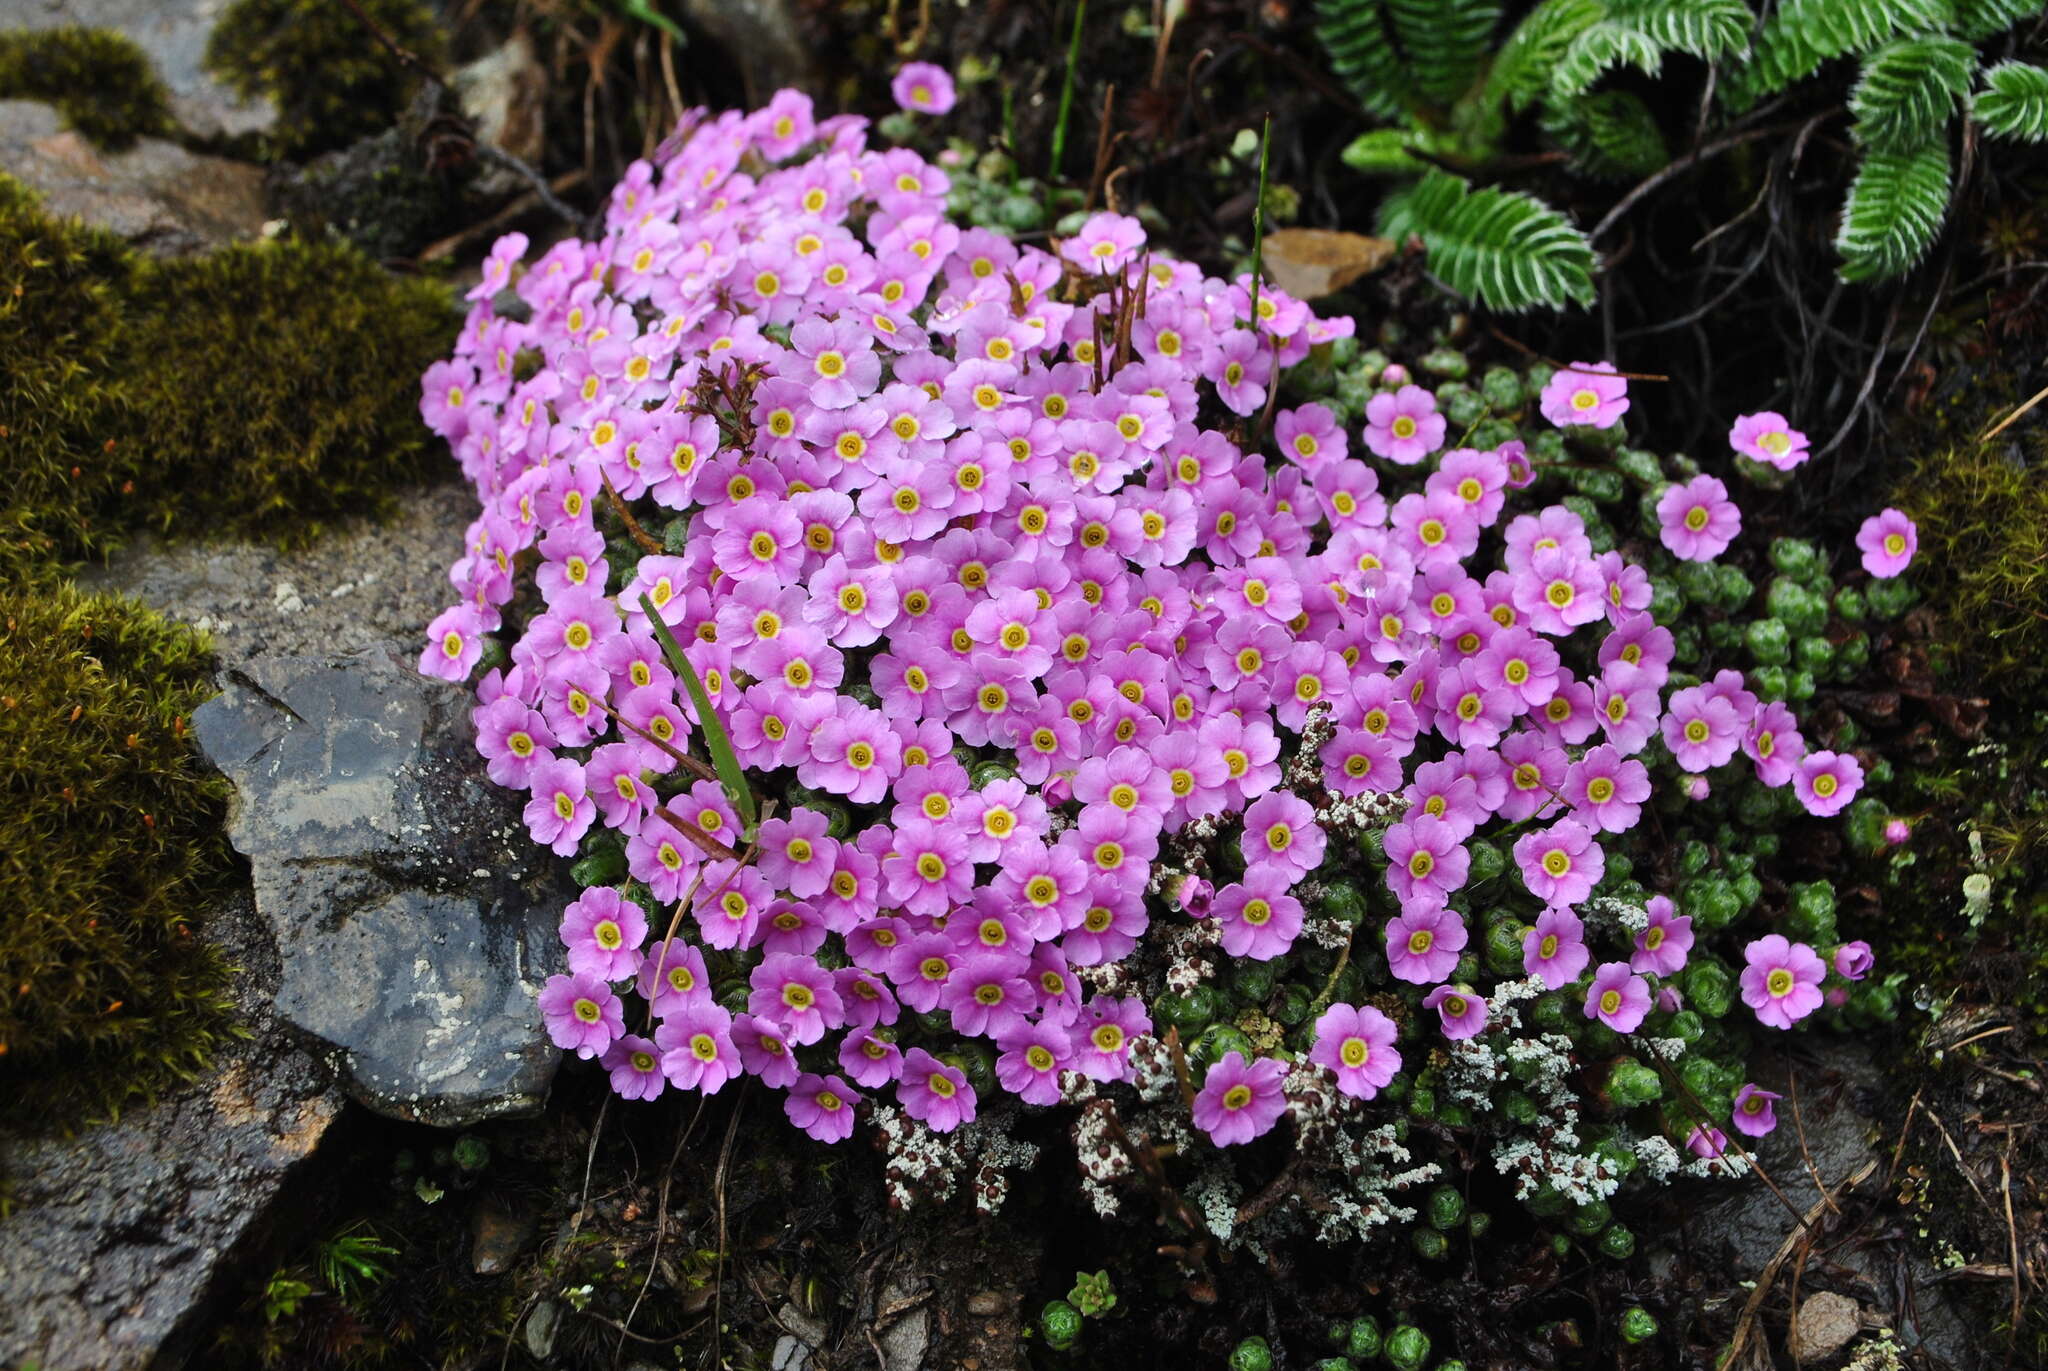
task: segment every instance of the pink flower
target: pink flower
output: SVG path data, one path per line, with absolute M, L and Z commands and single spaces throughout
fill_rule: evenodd
M 785 1097 L 784 1109 L 791 1122 L 817 1140 L 828 1144 L 842 1141 L 851 1135 L 854 1123 L 854 1110 L 862 1099 L 842 1079 L 806 1073 L 799 1076 Z
M 1791 428 L 1783 415 L 1771 411 L 1738 416 L 1729 433 L 1729 442 L 1737 454 L 1770 465 L 1780 471 L 1790 471 L 1809 458 L 1807 435 Z
M 1739 1131 L 1753 1137 L 1762 1137 L 1773 1131 L 1776 1124 L 1773 1102 L 1783 1097 L 1751 1083 L 1746 1083 L 1739 1088 L 1734 1097 L 1731 1118 L 1732 1125 Z
M 679 1088 L 713 1094 L 741 1071 L 739 1052 L 732 1039 L 733 1018 L 724 1008 L 709 1002 L 691 1006 L 664 1020 L 656 1029 L 655 1042 L 662 1049 L 661 1068 L 668 1080 Z
M 1274 438 L 1283 459 L 1312 472 L 1343 461 L 1348 447 L 1346 435 L 1326 405 L 1310 404 L 1296 409 L 1282 409 L 1275 415 Z
M 777 954 L 764 957 L 750 974 L 749 1012 L 785 1028 L 792 1043 L 800 1046 L 820 1041 L 828 1029 L 838 1027 L 843 1020 L 844 1007 L 831 974 L 810 957 L 798 954 Z
M 1446 418 L 1438 412 L 1435 394 L 1419 386 L 1408 383 L 1395 391 L 1375 394 L 1367 401 L 1364 440 L 1367 447 L 1376 455 L 1401 465 L 1414 465 L 1441 447 L 1447 427 Z
M 1612 364 L 1576 362 L 1554 374 L 1541 393 L 1539 407 L 1545 418 L 1556 426 L 1581 425 L 1604 429 L 1613 426 L 1629 408 L 1626 379 L 1616 374 Z
M 902 1052 L 895 1044 L 879 1036 L 870 1028 L 859 1028 L 847 1033 L 836 1056 L 840 1066 L 857 1084 L 870 1088 L 877 1088 L 898 1078 L 901 1072 Z
M 1451 893 L 1464 885 L 1469 869 L 1469 853 L 1461 844 L 1456 829 L 1445 820 L 1426 814 L 1388 826 L 1384 836 L 1384 849 L 1389 861 L 1387 877 L 1389 887 L 1405 907 L 1442 908 Z
M 1628 962 L 1608 962 L 1599 967 L 1588 990 L 1584 1005 L 1584 1016 L 1589 1019 L 1597 1018 L 1617 1033 L 1631 1033 L 1640 1025 L 1650 1009 L 1651 999 L 1647 983 L 1642 976 L 1631 974 Z
M 1422 1008 L 1438 1010 L 1442 1031 L 1447 1039 L 1460 1040 L 1474 1037 L 1484 1029 L 1488 1018 L 1488 1002 L 1463 986 L 1442 985 L 1431 991 L 1422 1002 Z
M 1829 817 L 1841 811 L 1860 792 L 1864 777 L 1863 769 L 1854 755 L 1822 750 L 1807 753 L 1801 758 L 1792 778 L 1795 793 L 1809 814 L 1819 817 Z
M 583 768 L 571 759 L 557 759 L 533 768 L 529 784 L 530 799 L 524 808 L 523 816 L 534 841 L 548 847 L 558 856 L 571 856 L 596 818 L 596 807 L 585 789 Z
M 999 1084 L 1029 1104 L 1050 1105 L 1060 1101 L 1059 1073 L 1072 1061 L 1069 1035 L 1059 1026 L 1041 1021 L 1035 1024 L 1019 1022 L 997 1036 L 997 1043 L 1002 1051 L 995 1064 Z
M 942 1062 L 922 1048 L 912 1048 L 904 1057 L 902 1074 L 897 1083 L 898 1099 L 906 1114 L 938 1133 L 948 1133 L 976 1117 L 976 1095 L 961 1069 Z
M 949 72 L 935 64 L 924 62 L 909 62 L 899 69 L 891 84 L 891 93 L 899 107 L 907 112 L 943 115 L 953 110 L 956 98 L 955 84 Z
M 1771 934 L 1749 943 L 1745 949 L 1746 966 L 1739 976 L 1744 1002 L 1755 1011 L 1759 1020 L 1767 1025 L 1785 1030 L 1814 1011 L 1822 1003 L 1821 983 L 1826 973 L 1826 965 L 1812 948 L 1802 943 L 1790 943 L 1783 935 Z
M 1242 883 L 1228 885 L 1215 892 L 1214 912 L 1220 923 L 1223 947 L 1231 956 L 1264 962 L 1285 954 L 1299 934 L 1304 919 L 1301 904 L 1286 892 L 1293 880 L 1285 871 L 1270 866 L 1249 868 Z
M 1150 1022 L 1141 1002 L 1135 998 L 1096 997 L 1084 1007 L 1072 1033 L 1073 1068 L 1091 1080 L 1104 1081 L 1124 1080 L 1130 1073 L 1129 1058 L 1133 1039 L 1150 1031 Z
M 1583 922 L 1576 913 L 1564 908 L 1545 909 L 1523 938 L 1524 972 L 1540 979 L 1548 990 L 1556 990 L 1576 980 L 1591 959 L 1584 942 Z
M 660 1070 L 658 1049 L 652 1040 L 633 1035 L 623 1035 L 613 1042 L 600 1059 L 600 1064 L 608 1071 L 612 1090 L 624 1099 L 643 1100 L 655 1098 L 665 1087 L 666 1081 Z
M 1444 980 L 1456 967 L 1460 953 L 1467 943 L 1467 930 L 1458 915 L 1446 909 L 1437 908 L 1405 912 L 1389 921 L 1385 933 L 1386 952 L 1390 970 L 1397 979 L 1414 984 L 1428 984 Z
M 1248 416 L 1258 411 L 1266 397 L 1266 385 L 1271 377 L 1274 353 L 1263 345 L 1258 334 L 1244 330 L 1231 330 L 1216 347 L 1216 353 L 1209 369 L 1220 401 L 1235 414 Z
M 1782 703 L 1772 702 L 1760 706 L 1743 737 L 1742 749 L 1754 762 L 1757 776 L 1767 787 L 1780 787 L 1794 779 L 1805 753 L 1804 741 L 1799 732 L 1796 716 Z
M 1308 1057 L 1336 1073 L 1339 1090 L 1357 1098 L 1369 1100 L 1391 1082 L 1401 1065 L 1401 1056 L 1394 1046 L 1398 1029 L 1382 1011 L 1370 1006 L 1361 1008 L 1341 1003 L 1331 1005 L 1315 1022 L 1315 1040 Z
M 1745 722 L 1734 705 L 1724 696 L 1708 694 L 1703 687 L 1690 687 L 1671 694 L 1661 724 L 1663 737 L 1681 768 L 1689 772 L 1702 772 L 1725 763 L 1734 755 L 1742 740 Z
M 1248 1063 L 1242 1053 L 1233 1051 L 1211 1066 L 1194 1101 L 1193 1120 L 1219 1147 L 1247 1143 L 1271 1130 L 1287 1108 L 1282 1082 L 1286 1071 L 1280 1062 L 1262 1056 Z
M 1718 1128 L 1705 1124 L 1699 1124 L 1692 1129 L 1686 1140 L 1686 1148 L 1697 1157 L 1710 1160 L 1721 1158 L 1725 1153 L 1728 1141 L 1725 1134 Z
M 475 607 L 465 604 L 446 610 L 429 625 L 427 631 L 428 645 L 420 657 L 418 667 L 422 674 L 454 682 L 465 682 L 480 658 L 485 625 L 483 617 Z
M 1587 750 L 1568 770 L 1562 792 L 1576 814 L 1590 820 L 1600 831 L 1619 834 L 1634 827 L 1640 816 L 1642 804 L 1652 793 L 1647 768 L 1640 761 L 1624 758 L 1612 745 L 1602 744 Z
M 1856 544 L 1862 552 L 1862 566 L 1872 577 L 1883 579 L 1896 577 L 1910 565 L 1917 550 L 1917 529 L 1912 520 L 1896 509 L 1889 507 L 1862 522 L 1856 537 Z
M 568 951 L 568 963 L 572 973 L 593 976 L 606 981 L 624 980 L 637 974 L 648 929 L 643 910 L 610 886 L 590 889 L 564 909 L 560 932 Z
M 609 985 L 598 977 L 582 974 L 550 976 L 537 999 L 550 1039 L 561 1049 L 572 1050 L 585 1060 L 600 1055 L 623 1031 L 623 1007 Z
M 1741 515 L 1721 481 L 1704 473 L 1683 484 L 1673 484 L 1660 498 L 1655 509 L 1660 522 L 1660 541 L 1674 556 L 1687 561 L 1709 561 L 1720 555 L 1732 542 L 1741 529 Z
M 1512 849 L 1526 886 L 1535 897 L 1554 907 L 1574 904 L 1586 899 L 1605 872 L 1604 852 L 1587 827 L 1570 817 L 1559 820 L 1548 829 L 1528 832 L 1516 841 Z
M 1685 965 L 1694 942 L 1691 916 L 1675 916 L 1673 902 L 1665 896 L 1655 895 L 1647 900 L 1648 925 L 1635 937 L 1635 950 L 1628 963 L 1633 971 L 1667 977 L 1677 974 Z
M 1865 978 L 1874 967 L 1874 953 L 1869 943 L 1860 939 L 1838 945 L 1831 960 L 1837 974 L 1850 981 L 1859 981 Z
M 1313 806 L 1287 791 L 1273 791 L 1255 801 L 1245 812 L 1241 845 L 1248 870 L 1266 868 L 1282 873 L 1282 886 L 1309 875 L 1322 861 L 1326 836 L 1314 820 Z
M 702 953 L 680 938 L 655 942 L 648 948 L 637 973 L 636 988 L 658 1017 L 672 1016 L 687 1006 L 711 1003 L 711 988 Z
M 1060 255 L 1090 273 L 1115 273 L 1134 260 L 1146 241 L 1146 234 L 1140 222 L 1133 217 L 1102 211 L 1090 217 L 1076 234 L 1060 243 Z

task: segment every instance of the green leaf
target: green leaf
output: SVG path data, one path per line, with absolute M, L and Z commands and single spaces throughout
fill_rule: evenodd
M 1318 0 L 1316 32 L 1330 56 L 1333 71 L 1369 113 L 1391 119 L 1417 101 L 1417 90 L 1407 64 L 1397 48 L 1380 0 Z
M 1485 99 L 1492 104 L 1504 99 L 1519 111 L 1548 87 L 1551 73 L 1577 35 L 1604 18 L 1607 10 L 1600 0 L 1542 0 L 1504 43 L 1489 72 Z
M 1410 175 L 1421 171 L 1428 165 L 1409 154 L 1414 141 L 1412 130 L 1400 128 L 1382 128 L 1366 130 L 1345 147 L 1339 157 L 1345 165 L 1355 171 L 1370 175 Z
M 1669 163 L 1670 154 L 1662 132 L 1645 103 L 1630 91 L 1606 90 L 1546 108 L 1544 128 L 1571 157 L 1574 170 L 1597 179 L 1633 179 L 1651 174 Z
M 1975 42 L 2004 32 L 2022 20 L 2040 16 L 2043 11 L 2041 0 L 1954 0 L 1953 31 L 1963 38 Z
M 1503 6 L 1496 0 L 1384 0 L 1400 48 L 1422 94 L 1439 106 L 1450 106 L 1469 93 L 1477 83 L 1492 34 L 1501 17 Z
M 1984 88 L 1977 93 L 1974 103 L 1974 116 L 1988 132 L 2001 136 L 2038 142 L 2048 138 L 2048 70 L 2015 60 L 1997 64 L 1984 73 Z
M 1725 98 L 1730 109 L 1737 112 L 1810 76 L 1825 60 L 1848 53 L 1863 53 L 1894 37 L 1939 33 L 1949 22 L 1948 0 L 1784 0 L 1752 43 L 1750 60 L 1732 74 Z
M 1568 301 L 1590 306 L 1593 299 L 1592 270 L 1595 260 L 1590 241 L 1559 212 L 1528 195 L 1491 188 L 1473 190 L 1463 178 L 1433 169 L 1413 187 L 1389 197 L 1380 207 L 1379 232 L 1398 241 L 1418 235 L 1427 248 L 1429 269 L 1454 291 L 1473 297 L 1499 311 L 1518 312 L 1538 306 L 1560 307 Z
M 1960 40 L 1945 37 L 1898 40 L 1881 47 L 1869 56 L 1848 104 L 1856 119 L 1854 132 L 1861 141 L 1876 150 L 1896 152 L 1913 149 L 1944 135 L 1957 98 L 1966 94 L 1977 65 L 1974 48 Z
M 684 30 L 674 21 L 654 8 L 649 0 L 618 0 L 618 7 L 622 13 L 658 29 L 672 37 L 678 44 L 687 46 L 687 36 Z
M 684 683 L 702 727 L 714 769 L 728 798 L 743 821 L 743 839 L 753 841 L 758 821 L 754 799 L 731 743 L 711 703 L 701 679 L 648 595 L 643 593 L 640 603 L 671 667 Z
M 1939 138 L 1918 149 L 1904 153 L 1872 151 L 1865 158 L 1851 187 L 1835 244 L 1843 259 L 1840 275 L 1847 282 L 1879 280 L 1905 273 L 1923 257 L 1945 218 L 1951 190 L 1951 174 L 1947 142 Z
M 1562 100 L 1585 92 L 1610 68 L 1631 64 L 1652 77 L 1659 73 L 1664 55 L 1679 51 L 1709 61 L 1746 49 L 1753 20 L 1744 0 L 1608 0 L 1606 16 L 1581 30 L 1558 59 L 1551 76 L 1551 93 Z

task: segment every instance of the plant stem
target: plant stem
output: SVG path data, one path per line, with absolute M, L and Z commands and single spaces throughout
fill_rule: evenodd
M 1052 142 L 1049 180 L 1057 180 L 1060 173 L 1080 51 L 1086 0 L 1077 0 L 1075 15 Z
M 1271 118 L 1268 112 L 1263 123 L 1259 157 L 1257 195 L 1253 210 L 1254 247 L 1251 270 L 1250 305 L 1250 325 L 1256 334 L 1258 327 L 1258 308 L 1262 264 L 1264 205 L 1267 189 Z

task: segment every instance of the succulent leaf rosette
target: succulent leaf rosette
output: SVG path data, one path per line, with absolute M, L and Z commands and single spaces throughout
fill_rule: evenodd
M 1089 1158 L 1134 1145 L 1109 1105 L 1152 1108 L 1149 1134 L 1193 1148 L 1251 1142 L 1289 1116 L 1340 1175 L 1402 1170 L 1388 1102 L 1405 1033 L 1414 1053 L 1564 1042 L 1572 1020 L 1663 1038 L 1696 930 L 1661 897 L 1631 923 L 1588 913 L 1653 791 L 1732 763 L 1840 809 L 1862 780 L 1829 756 L 1811 776 L 1795 717 L 1730 671 L 1680 684 L 1644 567 L 1594 545 L 1578 512 L 1528 498 L 1535 468 L 1521 441 L 1463 447 L 1432 391 L 1390 366 L 1358 427 L 1324 403 L 1280 404 L 1294 370 L 1345 345 L 1355 329 L 1247 276 L 1221 281 L 1159 250 L 1134 218 L 1101 212 L 1047 250 L 948 222 L 949 172 L 785 91 L 759 113 L 699 115 L 614 191 L 602 236 L 529 253 L 516 233 L 493 250 L 456 354 L 425 377 L 423 416 L 452 446 L 482 505 L 452 576 L 460 601 L 430 627 L 422 670 L 477 685 L 477 742 L 495 782 L 525 793 L 533 840 L 600 873 L 561 918 L 569 968 L 539 998 L 556 1043 L 603 1064 L 622 1096 L 719 1090 L 746 1075 L 783 1094 L 793 1124 L 830 1143 L 869 1120 L 900 1150 L 1024 1107 L 1081 1106 Z M 1365 969 L 1370 995 L 1298 994 L 1282 1024 L 1258 1013 L 1186 1043 L 1155 1006 L 1224 979 L 1246 987 L 1310 942 Z M 1754 951 L 1740 988 L 1765 1023 L 1785 1025 L 1814 1011 L 1814 949 L 1779 937 Z M 1671 487 L 1663 542 L 1680 558 L 1712 557 L 1740 523 L 1718 482 Z M 1614 424 L 1629 401 L 1614 367 L 1583 363 L 1552 378 L 1541 410 L 1584 431 Z M 1481 977 L 1477 919 L 1503 906 L 1524 912 L 1521 965 Z M 1364 927 L 1328 915 L 1330 885 L 1370 872 Z M 1531 1037 L 1529 1001 L 1557 992 L 1570 1019 Z M 746 771 L 741 795 L 700 758 L 723 746 Z M 1561 1087 L 1565 1067 L 1528 1055 L 1518 1081 Z M 1671 1143 L 1712 1119 L 1672 1117 Z

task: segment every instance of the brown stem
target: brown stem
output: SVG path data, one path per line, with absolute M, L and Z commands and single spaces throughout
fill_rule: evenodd
M 600 476 L 603 488 L 615 512 L 623 522 L 629 534 L 640 547 L 649 554 L 658 555 L 663 552 L 663 546 L 651 537 L 632 515 L 607 474 L 601 471 Z

